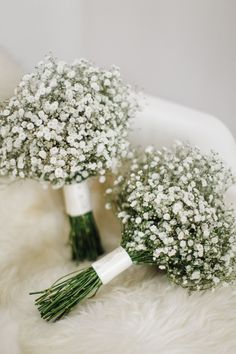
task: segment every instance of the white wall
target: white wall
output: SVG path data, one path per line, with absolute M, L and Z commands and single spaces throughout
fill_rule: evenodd
M 23 66 L 25 70 L 29 70 L 50 51 L 54 54 L 67 60 L 80 56 L 80 32 L 79 28 L 80 22 L 79 18 L 80 14 L 80 0 L 0 0 L 0 46 L 7 48 L 19 61 Z
M 232 130 L 236 137 L 236 106 L 235 102 L 236 80 L 236 0 L 70 0 L 0 0 L 1 19 L 0 24 L 0 45 L 5 46 L 19 59 L 26 69 L 31 68 L 43 55 L 51 50 L 57 55 L 68 60 L 80 56 L 87 57 L 101 65 L 108 65 L 114 63 L 120 66 L 124 74 L 125 78 L 148 92 L 213 114 L 222 119 Z

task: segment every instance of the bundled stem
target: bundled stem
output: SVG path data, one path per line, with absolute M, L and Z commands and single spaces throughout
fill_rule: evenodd
M 79 303 L 84 299 L 93 297 L 99 289 L 102 283 L 92 266 L 88 268 L 71 273 L 66 276 L 61 278 L 57 281 L 49 288 L 42 291 L 35 292 L 31 292 L 30 295 L 39 294 L 42 295 L 35 300 L 35 305 L 37 306 L 42 318 L 48 321 L 54 321 L 58 320 L 62 317 L 69 313 L 74 306 Z
M 69 238 L 72 249 L 72 259 L 78 261 L 82 261 L 86 259 L 89 260 L 96 260 L 99 255 L 103 254 L 103 249 L 101 243 L 99 233 L 92 212 L 85 213 L 87 214 L 76 216 L 69 216 L 70 226 L 71 228 Z
M 156 263 L 154 263 L 152 255 L 145 251 L 128 251 L 126 250 L 132 260 L 133 264 L 144 264 L 153 265 Z M 122 244 L 123 248 L 125 248 L 125 245 Z
M 36 299 L 35 303 L 43 319 L 56 321 L 65 315 L 77 304 L 83 300 L 94 296 L 102 284 L 106 284 L 119 274 L 128 268 L 132 265 L 132 261 L 129 255 L 122 246 L 115 248 L 114 250 L 92 264 L 89 268 L 71 273 L 61 278 L 57 281 L 49 288 L 45 290 L 31 293 L 31 294 L 40 294 L 41 296 Z

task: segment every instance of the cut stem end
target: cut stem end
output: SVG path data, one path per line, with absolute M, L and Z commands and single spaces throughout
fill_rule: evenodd
M 80 270 L 72 276 L 68 275 L 60 279 L 56 282 L 49 288 L 44 290 L 35 292 L 31 292 L 30 295 L 39 294 L 42 295 L 35 300 L 35 304 L 40 312 L 42 318 L 48 321 L 54 321 L 58 320 L 70 312 L 72 308 L 83 300 L 93 297 L 99 289 L 102 283 L 95 270 L 91 267 L 84 270 Z

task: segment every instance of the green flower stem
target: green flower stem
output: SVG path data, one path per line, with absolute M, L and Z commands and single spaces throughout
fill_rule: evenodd
M 50 288 L 40 291 L 30 293 L 33 294 L 40 294 L 40 297 L 36 298 L 35 305 L 37 306 L 42 318 L 48 321 L 56 321 L 70 312 L 74 306 L 78 304 L 82 301 L 91 297 L 94 296 L 101 286 L 102 282 L 94 267 L 90 266 L 89 268 L 71 273 L 57 280 Z M 147 252 L 134 252 L 129 255 L 134 263 L 149 263 L 153 262 Z M 105 262 L 107 267 L 111 267 L 115 264 L 110 264 Z M 115 250 L 103 258 L 109 257 Z M 118 271 L 114 276 L 114 277 L 120 273 Z
M 153 260 L 152 254 L 151 256 L 147 251 L 130 251 L 126 250 L 126 251 L 129 255 L 132 260 L 133 263 L 136 264 L 156 265 L 156 264 Z M 125 246 L 121 244 L 122 247 L 125 248 Z
M 102 284 L 100 279 L 95 271 L 91 266 L 89 268 L 71 273 L 60 279 L 56 282 L 49 288 L 45 290 L 31 293 L 29 295 L 40 294 L 42 295 L 36 299 L 35 304 L 37 306 L 42 318 L 48 321 L 54 321 L 58 320 L 62 317 L 69 313 L 74 306 L 79 303 L 84 299 L 93 297 L 99 289 Z
M 71 227 L 70 232 L 69 238 L 72 250 L 72 259 L 76 261 L 91 260 L 96 260 L 99 255 L 103 254 L 103 250 L 100 239 L 99 234 L 92 211 L 85 214 L 78 216 L 69 216 L 70 226 Z

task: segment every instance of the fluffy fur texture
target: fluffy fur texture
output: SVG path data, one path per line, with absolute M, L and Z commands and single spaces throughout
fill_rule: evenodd
M 48 323 L 42 320 L 34 304 L 34 298 L 28 295 L 29 291 L 45 288 L 61 275 L 73 270 L 75 266 L 70 260 L 70 250 L 66 243 L 69 229 L 68 220 L 64 213 L 64 207 L 61 191 L 45 190 L 36 182 L 28 181 L 13 183 L 0 189 L 0 350 L 2 354 L 142 354 L 234 354 L 236 350 L 236 338 L 235 334 L 236 322 L 236 289 L 231 287 L 212 292 L 198 293 L 189 296 L 185 290 L 170 284 L 164 275 L 147 266 L 134 266 L 111 283 L 103 287 L 96 297 L 76 307 L 68 317 L 56 323 Z M 104 189 L 94 181 L 91 185 L 96 219 L 101 233 L 105 250 L 109 251 L 118 245 L 120 236 L 119 224 L 114 216 L 101 207 Z

